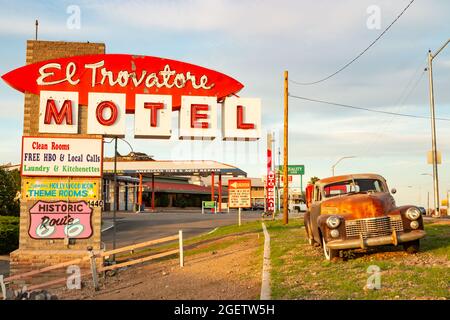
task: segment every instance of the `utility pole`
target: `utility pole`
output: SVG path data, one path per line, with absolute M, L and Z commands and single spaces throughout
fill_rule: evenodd
M 434 95 L 433 78 L 433 73 L 432 64 L 433 60 L 444 48 L 450 41 L 449 38 L 444 45 L 433 55 L 430 49 L 428 52 L 428 62 L 429 84 L 430 108 L 431 117 L 432 149 L 433 180 L 434 192 L 434 207 L 436 216 L 440 216 L 439 203 L 439 184 L 438 175 L 436 138 L 435 117 Z
M 37 42 L 38 38 L 38 26 L 39 24 L 37 19 L 36 18 L 35 25 L 35 39 Z
M 283 191 L 283 224 L 288 224 L 288 183 L 289 185 L 288 178 L 288 93 L 289 95 L 288 86 L 288 71 L 285 71 L 284 74 L 284 150 L 283 173 L 284 178 Z

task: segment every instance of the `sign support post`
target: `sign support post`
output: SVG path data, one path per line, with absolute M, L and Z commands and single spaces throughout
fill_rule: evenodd
M 118 202 L 118 197 L 117 192 L 118 194 L 119 189 L 117 186 L 117 137 L 115 137 L 114 158 L 114 200 L 113 221 L 113 250 L 116 249 L 116 214 Z M 112 257 L 112 260 L 115 261 L 115 253 Z
M 251 179 L 229 179 L 228 182 L 228 191 L 229 195 L 228 200 L 228 208 L 238 208 L 238 225 L 241 226 L 241 208 L 251 208 Z
M 238 226 L 241 226 L 241 207 L 239 207 L 238 210 Z
M 283 193 L 283 224 L 288 224 L 288 192 L 289 194 L 288 186 L 289 182 L 288 181 L 288 71 L 285 71 L 284 74 L 284 147 L 283 174 L 284 178 Z

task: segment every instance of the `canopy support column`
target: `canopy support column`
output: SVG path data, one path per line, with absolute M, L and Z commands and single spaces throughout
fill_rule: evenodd
M 211 172 L 211 201 L 215 201 L 215 198 L 214 183 L 215 176 L 214 172 Z M 211 208 L 211 213 L 214 213 L 214 208 Z
M 221 173 L 219 173 L 219 177 L 218 194 L 218 212 L 222 212 L 222 177 Z
M 153 212 L 155 209 L 155 189 L 154 174 L 152 174 L 152 189 L 151 204 L 151 208 Z
M 138 206 L 139 204 L 138 212 L 140 212 L 142 207 L 142 199 L 143 185 L 143 181 L 142 174 L 139 174 L 139 180 L 138 197 Z

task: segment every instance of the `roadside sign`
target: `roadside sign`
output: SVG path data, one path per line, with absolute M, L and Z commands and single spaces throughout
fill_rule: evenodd
M 216 213 L 216 201 L 202 201 L 202 214 L 206 213 L 205 212 L 205 209 L 212 209 L 211 212 L 212 213 Z
M 429 164 L 433 164 L 433 152 L 431 151 L 430 150 L 427 154 L 427 163 Z M 437 154 L 436 159 L 437 157 L 437 164 L 441 164 L 442 162 L 442 155 L 440 151 L 437 151 L 436 154 Z
M 24 191 L 22 194 L 22 200 L 58 200 L 62 199 L 69 200 L 99 200 L 99 183 L 83 178 L 57 178 L 35 177 L 33 178 L 23 178 L 23 187 Z
M 275 211 L 275 193 L 276 177 L 274 171 L 269 171 L 268 174 L 266 181 L 265 188 L 266 186 L 266 211 L 272 213 Z
M 251 179 L 230 179 L 228 182 L 229 208 L 247 208 L 251 207 Z
M 38 137 L 24 136 L 22 142 L 22 151 L 21 172 L 22 176 L 42 176 L 47 177 L 54 176 L 67 177 L 71 176 L 88 177 L 102 177 L 103 143 L 102 138 L 79 138 L 45 137 Z
M 293 177 L 294 176 L 290 175 L 288 177 L 288 182 L 292 182 L 293 181 Z M 280 175 L 281 179 L 282 184 L 284 181 L 284 176 L 282 175 Z
M 202 200 L 203 208 L 208 209 L 214 209 L 215 207 L 215 201 L 203 201 Z
M 304 175 L 305 173 L 305 169 L 304 165 L 288 165 L 288 175 Z M 279 169 L 282 173 L 283 171 L 283 167 L 285 166 L 278 166 L 278 171 Z

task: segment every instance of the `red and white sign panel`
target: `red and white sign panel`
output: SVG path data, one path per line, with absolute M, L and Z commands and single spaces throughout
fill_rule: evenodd
M 280 174 L 280 179 L 281 183 L 284 183 L 284 175 Z M 294 176 L 290 175 L 288 177 L 288 182 L 292 182 L 293 181 L 293 177 Z
M 22 176 L 62 176 L 67 177 L 71 176 L 92 177 L 102 177 L 103 147 L 103 139 L 93 138 L 70 138 L 48 137 L 34 137 L 24 136 L 22 140 L 22 151 L 21 172 Z
M 174 60 L 145 56 L 118 54 L 101 54 L 76 56 L 39 62 L 21 67 L 2 76 L 5 82 L 20 91 L 40 95 L 39 133 L 60 133 L 77 134 L 80 130 L 78 120 L 80 107 L 88 107 L 87 133 L 119 137 L 124 136 L 126 132 L 126 113 L 135 113 L 135 138 L 144 138 L 169 139 L 172 133 L 171 110 L 180 111 L 179 126 L 179 139 L 194 139 L 198 138 L 210 140 L 216 138 L 218 131 L 217 118 L 219 102 L 222 108 L 222 131 L 224 140 L 255 140 L 259 138 L 261 127 L 261 101 L 256 99 L 229 97 L 244 88 L 241 83 L 224 74 L 198 66 Z
M 88 96 L 89 92 L 105 93 L 119 93 L 126 94 L 126 113 L 133 113 L 135 109 L 135 94 L 148 94 L 169 95 L 173 96 L 172 105 L 173 110 L 179 110 L 181 105 L 181 96 L 213 96 L 220 100 L 241 90 L 243 86 L 240 82 L 222 73 L 188 63 L 158 57 L 122 54 L 99 54 L 95 55 L 86 55 L 55 59 L 30 64 L 14 70 L 2 76 L 9 85 L 22 92 L 27 92 L 39 95 L 42 90 L 49 91 L 70 91 L 79 93 L 79 104 L 88 105 Z
M 222 115 L 222 132 L 224 140 L 255 140 L 259 139 L 261 132 L 261 100 L 256 98 L 244 98 L 230 97 L 225 100 Z
M 228 202 L 229 208 L 247 208 L 251 207 L 251 179 L 229 179 L 228 182 Z
M 274 172 L 273 171 L 269 171 L 267 176 L 266 183 L 266 211 L 269 212 L 274 212 L 275 210 L 275 189 L 276 177 Z
M 70 238 L 83 239 L 90 238 L 93 234 L 91 219 L 93 210 L 89 207 L 85 201 L 72 202 L 62 201 L 53 202 L 37 201 L 30 210 L 30 223 L 28 232 L 31 238 L 36 239 L 59 239 Z

